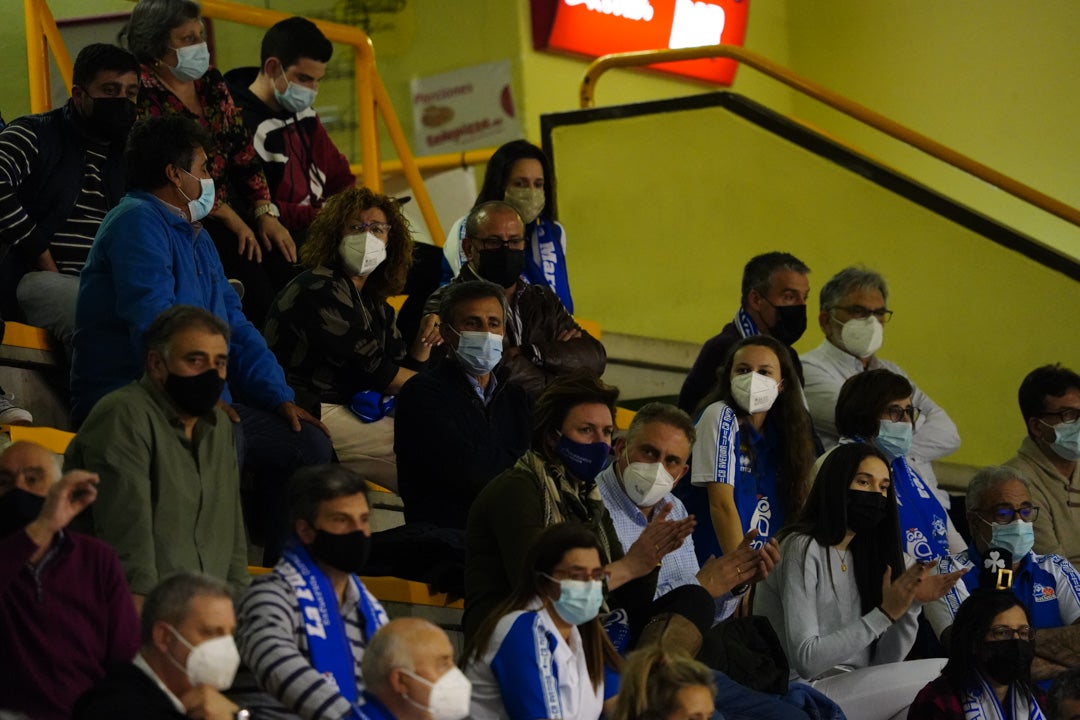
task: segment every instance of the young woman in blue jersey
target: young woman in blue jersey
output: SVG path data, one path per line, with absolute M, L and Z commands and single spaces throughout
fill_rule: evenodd
M 912 405 L 913 387 L 905 377 L 886 369 L 875 369 L 860 373 L 848 379 L 841 388 L 836 405 L 835 420 L 840 442 L 870 442 L 887 457 L 891 468 L 899 509 L 901 546 L 907 555 L 919 561 L 936 560 L 945 555 L 962 552 L 968 547 L 948 516 L 948 496 L 924 480 L 907 461 L 919 409 Z
M 755 542 L 762 546 L 802 507 L 814 458 L 814 448 L 810 420 L 800 390 L 800 382 L 787 349 L 772 337 L 757 335 L 736 342 L 719 373 L 716 386 L 701 403 L 692 458 L 691 487 L 681 496 L 689 511 L 699 519 L 694 534 L 695 549 L 701 559 L 734 551 L 751 527 L 760 532 Z
M 573 314 L 573 304 L 566 267 L 566 235 L 562 225 L 555 220 L 554 192 L 550 162 L 541 149 L 522 139 L 503 144 L 492 156 L 488 163 L 482 187 L 474 206 L 493 200 L 506 201 L 518 210 L 525 224 L 527 243 L 523 276 L 531 283 L 547 285 L 557 294 L 568 312 Z M 465 221 L 464 216 L 450 228 L 443 249 L 446 262 L 445 282 L 457 274 L 466 260 L 461 247 Z
M 589 529 L 573 522 L 548 527 L 535 541 L 512 595 L 487 618 L 461 657 L 473 687 L 471 717 L 475 720 L 540 720 L 597 720 L 605 708 L 605 702 L 617 695 L 621 661 L 597 618 L 603 598 L 604 568 L 597 539 Z

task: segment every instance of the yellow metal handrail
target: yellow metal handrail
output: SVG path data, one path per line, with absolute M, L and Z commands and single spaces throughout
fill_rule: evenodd
M 623 67 L 636 67 L 658 63 L 720 57 L 733 59 L 880 131 L 925 153 L 986 182 L 1024 201 L 1075 225 L 1080 227 L 1080 210 L 1041 192 L 855 102 L 837 93 L 800 76 L 760 55 L 737 46 L 717 45 L 682 49 L 629 52 L 602 56 L 590 64 L 581 83 L 579 94 L 581 108 L 590 108 L 595 106 L 595 88 L 599 78 L 607 70 Z
M 320 20 L 312 20 L 330 41 L 352 46 L 355 51 L 355 75 L 360 153 L 362 158 L 376 160 L 362 164 L 361 177 L 364 185 L 378 192 L 382 190 L 381 166 L 379 159 L 376 113 L 380 114 L 385 123 L 412 193 L 434 243 L 442 246 L 445 236 L 418 167 L 376 68 L 373 46 L 369 37 L 358 28 Z M 31 107 L 31 112 L 42 112 L 50 108 L 48 53 L 51 49 L 65 83 L 70 92 L 72 62 L 45 0 L 24 0 Z M 269 27 L 293 14 L 242 5 L 224 0 L 201 0 L 201 13 L 206 17 L 261 27 Z

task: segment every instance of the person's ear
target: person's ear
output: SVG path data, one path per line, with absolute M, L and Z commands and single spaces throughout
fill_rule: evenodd
M 182 174 L 180 168 L 174 164 L 168 163 L 165 167 L 164 172 L 165 176 L 169 183 L 175 187 L 180 187 L 181 179 Z
M 617 458 L 622 455 L 626 448 L 627 442 L 625 436 L 620 436 L 614 440 L 613 447 L 614 454 Z
M 169 373 L 164 356 L 157 349 L 149 349 L 147 352 L 146 363 L 147 371 L 151 378 L 163 382 Z
M 309 524 L 307 520 L 301 518 L 294 521 L 294 530 L 297 536 L 300 540 L 302 544 L 307 545 L 314 543 L 316 535 L 316 530 Z
M 785 387 L 785 382 L 783 378 L 781 378 L 777 381 L 777 385 L 778 393 L 782 393 L 784 391 Z
M 263 74 L 272 79 L 276 79 L 277 75 L 281 74 L 280 66 L 281 67 L 280 61 L 275 57 L 271 56 L 263 63 L 262 70 Z
M 759 313 L 762 297 L 762 295 L 755 289 L 751 289 L 747 294 L 747 307 Z
M 675 476 L 674 481 L 673 488 L 685 477 L 689 469 L 689 464 L 684 464 L 681 470 L 677 476 Z
M 830 323 L 830 312 L 826 310 L 822 310 L 819 314 L 818 321 L 821 328 L 824 333 L 828 336 L 828 330 Z
M 158 621 L 153 626 L 151 630 L 151 642 L 156 649 L 164 654 L 168 654 L 169 641 L 174 638 L 173 632 L 165 621 Z
M 1028 417 L 1026 422 L 1029 435 L 1034 438 L 1038 439 L 1042 439 L 1042 425 L 1038 417 Z
M 394 668 L 387 674 L 387 682 L 392 691 L 395 695 L 403 696 L 408 694 L 408 688 L 404 681 L 405 673 L 399 668 Z
M 462 252 L 463 252 L 467 260 L 471 261 L 473 258 L 473 253 L 474 247 L 472 239 L 468 237 L 464 237 L 461 241 Z

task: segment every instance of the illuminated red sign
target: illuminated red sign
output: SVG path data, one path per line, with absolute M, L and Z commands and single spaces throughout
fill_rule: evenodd
M 669 48 L 673 49 L 721 44 L 743 45 L 749 0 L 554 0 L 555 8 L 546 47 L 596 57 L 612 53 Z M 733 81 L 737 63 L 727 59 L 706 59 L 676 63 L 666 63 L 649 66 L 657 70 L 726 85 Z M 541 16 L 551 16 L 550 7 L 540 11 L 534 6 L 534 22 Z M 534 4 L 549 5 L 535 0 Z

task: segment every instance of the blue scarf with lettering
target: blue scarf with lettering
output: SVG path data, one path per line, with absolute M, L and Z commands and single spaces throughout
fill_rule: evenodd
M 562 232 L 555 222 L 541 218 L 537 219 L 526 228 L 527 236 L 530 241 L 529 249 L 526 253 L 526 265 L 524 274 L 530 283 L 547 285 L 558 295 L 568 313 L 573 313 L 573 302 L 570 290 L 565 258 L 562 247 Z
M 968 687 L 961 700 L 965 720 L 1045 720 L 1045 716 L 1040 709 L 1034 696 L 1029 692 L 1024 692 L 1014 684 L 1010 686 L 1005 698 L 1005 706 L 1010 709 L 1007 713 L 992 689 L 980 673 L 976 672 L 977 681 Z
M 739 331 L 743 338 L 752 337 L 761 334 L 755 323 L 744 308 L 740 307 L 735 316 L 733 323 Z
M 290 585 L 298 601 L 308 642 L 311 665 L 324 676 L 332 677 L 340 694 L 351 703 L 355 703 L 358 697 L 355 669 L 356 663 L 333 586 L 328 577 L 320 570 L 304 547 L 294 539 L 285 547 L 282 560 L 274 571 Z M 359 598 L 358 606 L 364 622 L 364 636 L 367 641 L 388 619 L 384 611 L 376 605 L 356 576 L 352 575 L 349 579 L 357 590 Z
M 897 500 L 902 537 L 901 542 L 905 552 L 919 561 L 935 560 L 949 554 L 947 522 L 947 512 L 919 475 L 907 462 L 903 456 L 896 458 L 891 464 Z
M 759 434 L 750 426 L 741 429 L 734 409 L 725 404 L 719 422 L 716 477 L 721 478 L 734 473 L 734 499 L 744 533 L 755 527 L 760 533 L 751 546 L 759 549 L 782 527 L 785 519 L 784 507 L 777 495 L 777 470 L 775 453 L 771 452 L 778 439 L 774 429 L 767 418 L 763 428 L 764 434 Z M 733 458 L 727 449 L 732 447 L 736 448 Z M 737 468 L 728 467 L 733 460 L 739 464 Z

